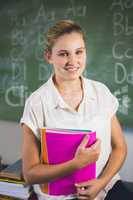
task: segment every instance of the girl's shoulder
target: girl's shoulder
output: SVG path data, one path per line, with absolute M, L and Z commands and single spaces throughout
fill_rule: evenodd
M 50 85 L 49 80 L 46 82 L 37 89 L 30 94 L 27 100 L 28 102 L 29 100 L 32 104 L 39 103 L 43 98 L 43 101 L 46 97 L 47 99 L 47 95 L 50 90 Z
M 95 90 L 93 91 L 100 93 L 98 92 L 102 93 L 106 93 L 110 92 L 110 90 L 107 85 L 99 81 L 94 80 L 86 78 L 84 78 L 84 82 L 86 86 L 86 87 L 91 88 L 93 89 L 91 90 Z

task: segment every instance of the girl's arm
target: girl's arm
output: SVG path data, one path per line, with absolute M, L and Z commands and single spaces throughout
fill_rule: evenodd
M 110 155 L 107 165 L 104 170 L 100 177 L 104 184 L 105 181 L 105 184 L 109 182 L 112 177 L 117 173 L 123 164 L 125 160 L 127 153 L 127 147 L 123 132 L 122 131 L 121 127 L 118 120 L 116 116 L 113 116 L 112 120 L 111 131 L 111 137 L 112 153 Z
M 61 164 L 52 165 L 46 164 L 42 164 L 40 161 L 39 150 L 37 140 L 32 131 L 29 127 L 24 124 L 23 125 L 23 133 L 24 131 L 23 138 L 22 156 L 23 164 L 23 172 L 24 178 L 28 184 L 39 184 L 44 183 L 69 174 L 78 169 L 92 162 L 95 162 L 98 158 L 100 151 L 100 143 L 98 139 L 91 149 L 85 147 L 88 141 L 88 137 L 85 137 L 79 146 L 76 152 L 75 157 L 71 160 Z
M 86 199 L 89 197 L 90 199 L 94 199 L 97 195 L 108 183 L 112 178 L 119 170 L 123 163 L 126 157 L 127 153 L 127 148 L 123 133 L 118 120 L 116 116 L 113 116 L 112 120 L 111 131 L 112 129 L 111 135 L 111 139 L 112 151 L 108 160 L 108 162 L 103 171 L 98 179 L 90 181 L 85 183 L 79 184 L 77 186 L 79 197 L 79 199 Z M 81 187 L 86 187 L 87 189 L 83 191 L 79 188 L 83 188 Z

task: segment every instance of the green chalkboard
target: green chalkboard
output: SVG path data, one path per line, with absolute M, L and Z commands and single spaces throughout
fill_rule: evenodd
M 133 44 L 133 1 L 125 0 L 121 1 L 115 0 L 102 0 L 98 1 L 94 0 L 28 0 L 2 0 L 0 8 L 0 120 L 6 120 L 19 121 L 22 114 L 25 100 L 29 95 L 32 92 L 47 80 L 52 71 L 52 67 L 45 62 L 43 54 L 45 46 L 45 35 L 49 27 L 59 19 L 69 19 L 73 20 L 81 25 L 85 31 L 87 43 L 87 66 L 84 74 L 86 77 L 100 81 L 106 84 L 119 100 L 120 105 L 118 113 L 122 125 L 126 127 L 133 127 Z

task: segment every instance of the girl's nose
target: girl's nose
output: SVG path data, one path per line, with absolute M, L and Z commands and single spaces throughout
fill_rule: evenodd
M 69 64 L 74 65 L 76 62 L 76 56 L 74 55 L 70 55 L 69 54 L 68 59 Z

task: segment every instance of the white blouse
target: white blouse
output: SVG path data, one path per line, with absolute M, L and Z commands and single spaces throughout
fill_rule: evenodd
M 78 111 L 76 111 L 69 106 L 63 99 L 59 92 L 55 86 L 51 77 L 49 80 L 38 89 L 30 95 L 26 102 L 23 115 L 21 119 L 21 123 L 25 123 L 32 130 L 36 137 L 40 140 L 40 134 L 39 129 L 45 126 L 50 128 L 54 128 L 87 129 L 96 131 L 97 138 L 100 138 L 101 142 L 101 152 L 98 160 L 96 163 L 96 176 L 98 177 L 102 171 L 106 164 L 111 150 L 111 118 L 116 112 L 118 108 L 118 102 L 115 96 L 113 96 L 107 87 L 103 84 L 99 82 L 87 79 L 83 77 L 82 78 L 83 89 L 84 95 L 83 99 L 79 107 Z M 103 199 L 107 192 L 114 184 L 120 178 L 118 174 L 116 174 L 107 186 L 104 191 L 101 191 L 97 198 L 98 200 Z M 57 197 L 48 195 L 42 193 L 39 187 L 35 185 L 35 190 L 38 194 L 40 200 L 44 200 L 47 199 L 51 200 L 55 200 Z M 64 196 L 58 197 L 57 196 L 58 200 L 64 199 Z M 71 197 L 69 195 L 69 200 Z

